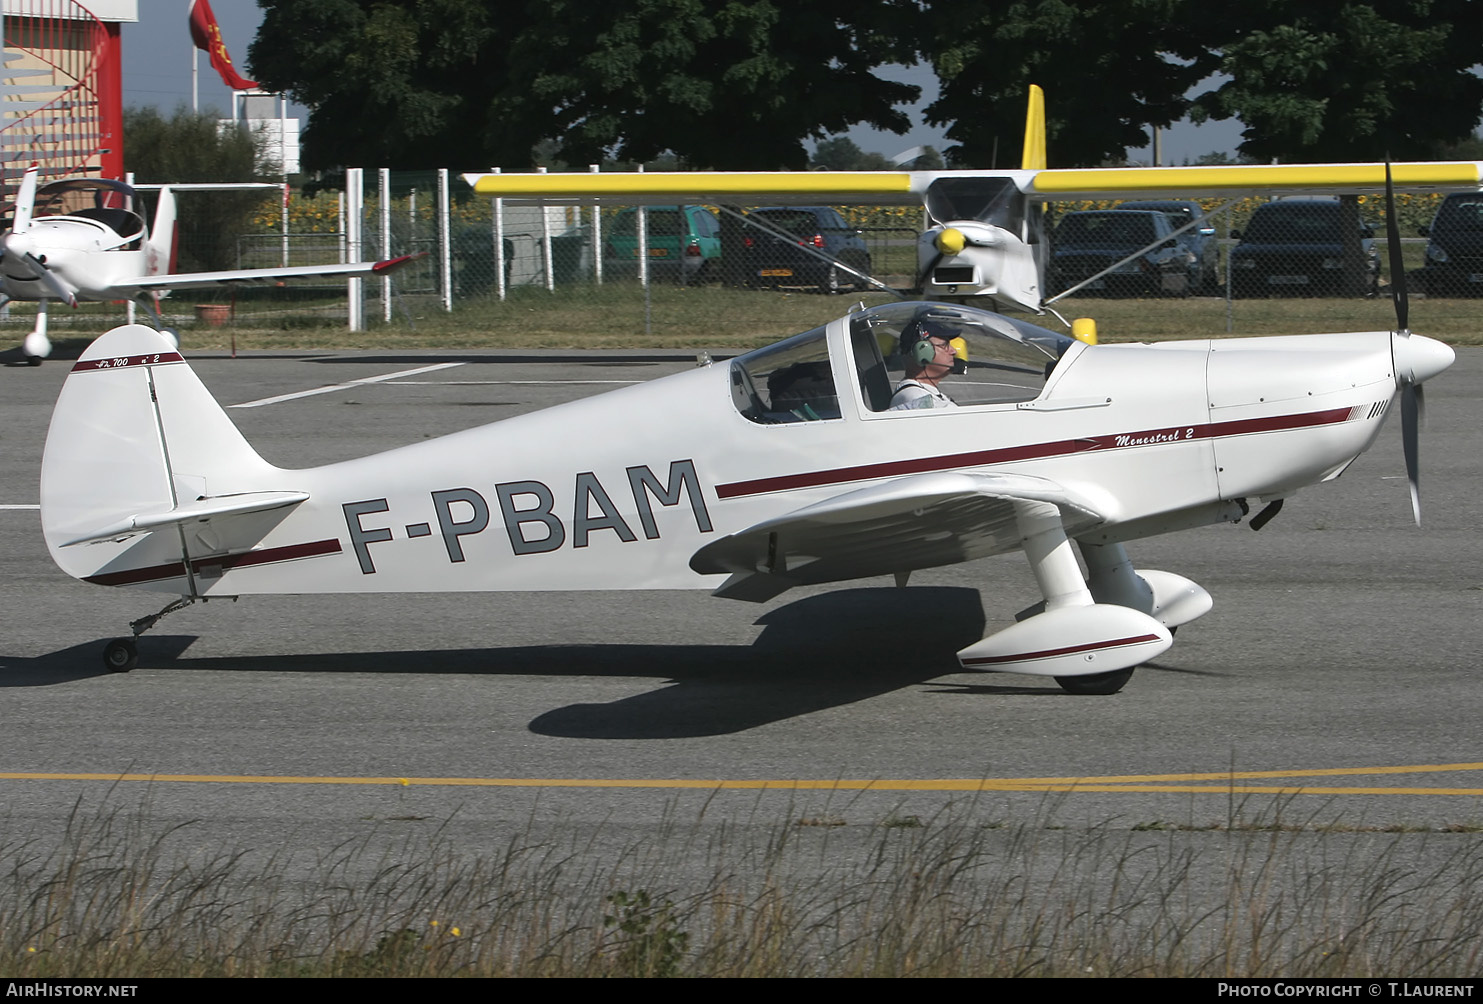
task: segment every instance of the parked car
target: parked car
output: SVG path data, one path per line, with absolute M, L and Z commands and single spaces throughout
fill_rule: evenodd
M 1213 222 L 1208 219 L 1175 236 L 1177 240 L 1191 253 L 1191 289 L 1204 293 L 1214 292 L 1219 285 L 1218 272 L 1219 247 Z M 1127 201 L 1116 207 L 1123 210 L 1158 211 L 1166 213 L 1176 231 L 1202 216 L 1204 211 L 1197 202 L 1177 200 Z
M 1191 285 L 1193 254 L 1175 238 L 1169 217 L 1165 212 L 1117 209 L 1066 213 L 1051 236 L 1051 289 L 1059 292 L 1094 276 L 1082 291 L 1154 295 L 1187 295 Z M 1141 251 L 1136 257 L 1112 268 L 1119 261 Z
M 1241 241 L 1230 253 L 1232 297 L 1254 297 L 1286 294 L 1305 296 L 1374 295 L 1377 290 L 1380 265 L 1375 245 L 1373 227 L 1361 221 L 1355 234 L 1345 235 L 1342 219 L 1343 207 L 1338 200 L 1313 199 L 1286 199 L 1263 204 L 1255 210 L 1245 231 L 1232 231 Z M 1345 273 L 1345 238 L 1357 243 L 1357 273 Z
M 744 280 L 748 285 L 771 286 L 811 286 L 828 294 L 848 289 L 866 290 L 872 265 L 870 254 L 859 230 L 849 225 L 837 211 L 828 207 L 762 207 L 748 213 L 742 232 L 742 253 L 745 263 Z
M 1450 194 L 1443 202 L 1430 225 L 1419 228 L 1419 234 L 1430 238 L 1425 253 L 1426 263 L 1424 267 L 1409 274 L 1416 289 L 1431 296 L 1483 295 L 1483 194 L 1471 192 Z
M 715 262 L 721 257 L 720 225 L 713 213 L 701 206 L 656 206 L 644 208 L 650 278 L 690 283 L 709 281 L 719 271 Z M 604 231 L 605 267 L 611 272 L 632 274 L 637 272 L 638 250 L 638 208 L 628 208 L 617 213 Z

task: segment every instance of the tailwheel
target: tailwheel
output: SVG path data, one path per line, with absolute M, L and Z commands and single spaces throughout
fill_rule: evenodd
M 110 672 L 117 673 L 127 673 L 136 667 L 138 661 L 137 644 L 133 638 L 121 638 L 109 641 L 103 650 L 103 660 L 105 668 Z
M 1131 677 L 1136 666 L 1104 673 L 1075 676 L 1055 676 L 1056 683 L 1067 693 L 1077 695 L 1100 696 L 1116 694 L 1121 690 Z

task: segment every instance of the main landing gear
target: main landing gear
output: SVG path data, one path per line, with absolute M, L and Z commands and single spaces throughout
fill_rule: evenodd
M 1078 543 L 1087 571 L 1085 580 L 1064 530 L 1058 507 L 1046 501 L 1015 500 L 1016 518 L 1026 554 L 1045 600 L 1018 614 L 1018 622 L 958 652 L 958 659 L 965 669 L 1011 672 L 1053 677 L 1066 693 L 1081 695 L 1110 695 L 1121 691 L 1137 666 L 1169 649 L 1176 626 L 1201 616 L 1213 606 L 1205 589 L 1181 576 L 1154 570 L 1134 570 L 1122 545 Z

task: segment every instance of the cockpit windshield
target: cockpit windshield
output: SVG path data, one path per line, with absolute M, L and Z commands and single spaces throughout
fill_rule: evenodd
M 932 338 L 950 342 L 954 351 L 953 368 L 937 385 L 958 407 L 1028 401 L 1038 397 L 1056 363 L 1075 342 L 1071 338 L 1025 321 L 969 307 L 944 303 L 894 303 L 854 315 L 851 320 L 851 346 L 868 410 L 878 412 L 890 410 L 893 394 L 903 380 L 908 378 L 910 361 L 902 352 L 902 333 L 929 331 Z
M 829 359 L 824 326 L 738 357 L 731 362 L 730 382 L 734 403 L 745 418 L 760 424 L 777 424 L 838 419 L 841 414 Z
M 117 180 L 101 178 L 81 178 L 60 181 L 45 185 L 37 191 L 34 212 L 37 218 L 64 216 L 88 220 L 106 227 L 129 242 L 137 242 L 145 228 L 142 217 L 134 210 L 135 193 L 132 187 Z M 137 243 L 124 243 L 113 249 L 121 250 L 137 249 Z
M 94 178 L 79 178 L 50 183 L 40 188 L 36 194 L 35 216 L 64 215 L 77 215 L 81 209 L 133 209 L 134 191 L 130 185 L 112 179 Z
M 1017 232 L 1026 214 L 1027 201 L 1011 178 L 986 178 L 947 177 L 932 181 L 926 192 L 924 202 L 930 217 L 939 224 L 972 220 L 991 224 L 1012 232 Z

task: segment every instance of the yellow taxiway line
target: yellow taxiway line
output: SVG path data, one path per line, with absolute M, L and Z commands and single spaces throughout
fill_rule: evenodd
M 903 791 L 980 792 L 1157 792 L 1302 794 L 1439 795 L 1483 796 L 1483 787 L 1442 787 L 1310 785 L 1301 783 L 1252 784 L 1248 782 L 1323 777 L 1399 775 L 1483 771 L 1483 762 L 1400 766 L 1067 777 L 831 780 L 733 779 L 660 779 L 299 776 L 121 773 L 0 772 L 0 780 L 29 781 L 39 780 L 124 782 L 406 786 L 629 789 Z

